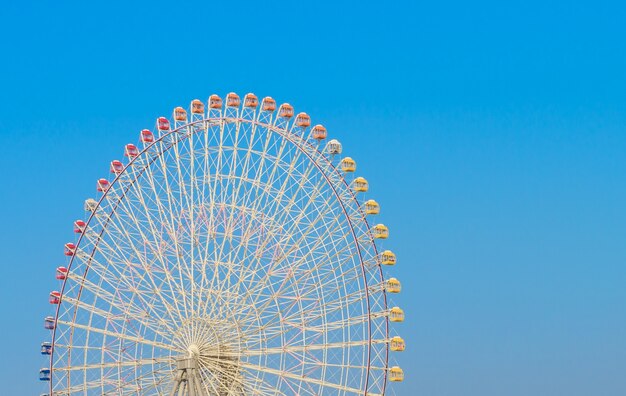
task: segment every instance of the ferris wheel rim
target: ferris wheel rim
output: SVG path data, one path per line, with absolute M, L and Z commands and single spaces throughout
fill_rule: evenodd
M 139 154 L 132 157 L 121 172 L 115 176 L 110 186 L 99 199 L 96 206 L 90 215 L 86 223 L 87 229 L 91 224 L 98 210 L 111 192 L 111 187 L 119 182 L 123 175 L 128 175 L 128 170 L 139 157 L 146 154 L 150 148 L 163 141 L 170 136 L 175 136 L 181 130 L 189 128 L 194 125 L 202 124 L 206 127 L 211 121 L 219 121 L 216 125 L 223 121 L 255 123 L 264 126 L 267 130 L 277 134 L 283 139 L 289 142 L 303 154 L 325 180 L 340 206 L 348 226 L 358 254 L 359 263 L 362 273 L 362 278 L 365 284 L 364 290 L 367 297 L 364 299 L 367 307 L 367 312 L 371 313 L 369 294 L 368 278 L 365 274 L 365 261 L 362 254 L 361 242 L 355 231 L 352 219 L 345 206 L 344 199 L 333 182 L 322 168 L 317 161 L 321 160 L 326 161 L 330 170 L 336 173 L 337 178 L 350 193 L 350 198 L 358 204 L 355 193 L 351 190 L 346 180 L 328 158 L 320 153 L 319 158 L 314 158 L 302 147 L 302 143 L 311 145 L 304 140 L 299 141 L 290 136 L 290 130 L 275 126 L 276 118 L 272 124 L 264 124 L 257 120 L 250 120 L 239 117 L 232 117 L 222 116 L 214 118 L 207 118 L 186 123 L 163 134 L 153 142 L 144 146 Z M 166 150 L 161 151 L 150 161 L 152 162 L 176 145 L 183 143 L 188 136 L 184 136 L 180 139 L 176 139 Z M 372 236 L 368 233 L 368 241 L 371 245 L 376 255 L 378 255 L 378 250 Z M 368 348 L 367 372 L 371 364 L 371 343 Z M 368 320 L 368 339 L 372 342 L 372 324 Z M 360 210 L 361 218 L 369 230 L 369 224 L 362 210 Z M 59 320 L 60 302 L 55 311 L 55 320 Z M 81 234 L 76 245 L 76 250 L 80 247 L 84 234 Z M 72 267 L 76 256 L 72 256 L 68 266 L 68 272 Z M 385 318 L 385 333 L 389 334 L 389 321 Z M 385 310 L 387 306 L 386 291 L 382 290 Z M 61 301 L 63 298 L 67 279 L 65 279 L 61 291 Z M 56 341 L 56 326 L 53 331 L 52 346 Z M 51 368 L 53 365 L 54 347 L 50 359 Z M 386 372 L 385 370 L 383 384 L 383 392 L 386 385 Z M 114 212 L 124 196 L 122 195 L 117 201 Z M 131 184 L 137 182 L 140 176 L 136 175 Z M 384 279 L 381 269 L 379 265 L 380 279 Z M 367 388 L 369 377 L 369 373 L 365 378 Z M 93 250 L 90 259 L 95 254 L 97 249 Z M 87 270 L 83 276 L 84 278 L 90 266 L 86 266 Z M 130 185 L 124 189 L 127 193 Z M 388 358 L 388 348 L 385 356 Z M 54 381 L 50 381 L 51 388 Z M 199 130 L 190 134 L 199 133 Z M 260 116 L 260 112 L 256 115 Z

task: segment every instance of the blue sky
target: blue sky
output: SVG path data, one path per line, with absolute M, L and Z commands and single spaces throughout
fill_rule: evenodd
M 393 272 L 403 283 L 403 293 L 394 299 L 407 312 L 407 321 L 396 329 L 408 342 L 408 351 L 393 357 L 405 370 L 406 382 L 392 387 L 398 395 L 569 395 L 626 395 L 626 287 L 626 162 L 626 6 L 617 2 L 436 2 L 316 2 L 296 3 L 237 2 L 107 3 L 11 2 L 3 5 L 0 17 L 0 136 L 2 180 L 0 196 L 2 351 L 0 381 L 6 394 L 36 394 L 43 391 L 35 376 L 43 363 L 37 348 L 47 335 L 42 326 L 55 267 L 63 262 L 62 245 L 73 238 L 71 223 L 82 216 L 82 201 L 94 194 L 95 179 L 108 175 L 108 161 L 122 156 L 123 144 L 136 141 L 139 129 L 152 126 L 155 118 L 197 97 L 204 100 L 212 93 L 251 92 L 288 102 L 328 127 L 331 136 L 340 139 L 370 184 L 393 236 L 385 245 L 394 249 L 400 260 Z

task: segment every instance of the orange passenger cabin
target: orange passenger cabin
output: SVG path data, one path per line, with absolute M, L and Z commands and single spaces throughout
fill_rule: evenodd
M 262 100 L 261 109 L 264 111 L 271 112 L 275 111 L 276 107 L 276 101 L 271 97 L 267 96 Z

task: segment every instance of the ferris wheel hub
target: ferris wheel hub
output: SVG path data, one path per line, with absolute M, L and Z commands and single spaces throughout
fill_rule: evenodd
M 198 358 L 200 354 L 200 348 L 195 344 L 191 344 L 187 349 L 190 358 Z

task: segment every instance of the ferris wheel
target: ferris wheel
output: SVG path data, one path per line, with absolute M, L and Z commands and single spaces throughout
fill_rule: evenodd
M 400 293 L 400 281 L 385 277 L 386 266 L 396 265 L 396 255 L 381 246 L 390 234 L 387 227 L 372 220 L 380 211 L 379 203 L 367 197 L 368 183 L 364 177 L 354 177 L 356 161 L 342 155 L 342 145 L 335 139 L 327 141 L 327 129 L 321 125 L 312 126 L 307 113 L 294 114 L 294 108 L 286 103 L 277 107 L 275 99 L 229 93 L 224 101 L 212 94 L 207 104 L 193 99 L 188 110 L 176 107 L 170 120 L 158 117 L 154 131 L 141 130 L 138 143 L 125 145 L 124 160 L 110 162 L 110 177 L 96 181 L 97 197 L 85 200 L 85 219 L 74 221 L 75 240 L 64 245 L 67 262 L 55 270 L 59 288 L 49 294 L 54 313 L 44 319 L 44 327 L 50 330 L 51 340 L 41 344 L 41 353 L 49 357 L 49 364 L 40 370 L 39 379 L 49 383 L 48 395 L 356 395 L 384 395 L 389 381 L 403 381 L 402 369 L 391 365 L 393 352 L 404 350 L 405 344 L 392 325 L 405 319 L 403 310 L 388 305 L 389 293 Z

